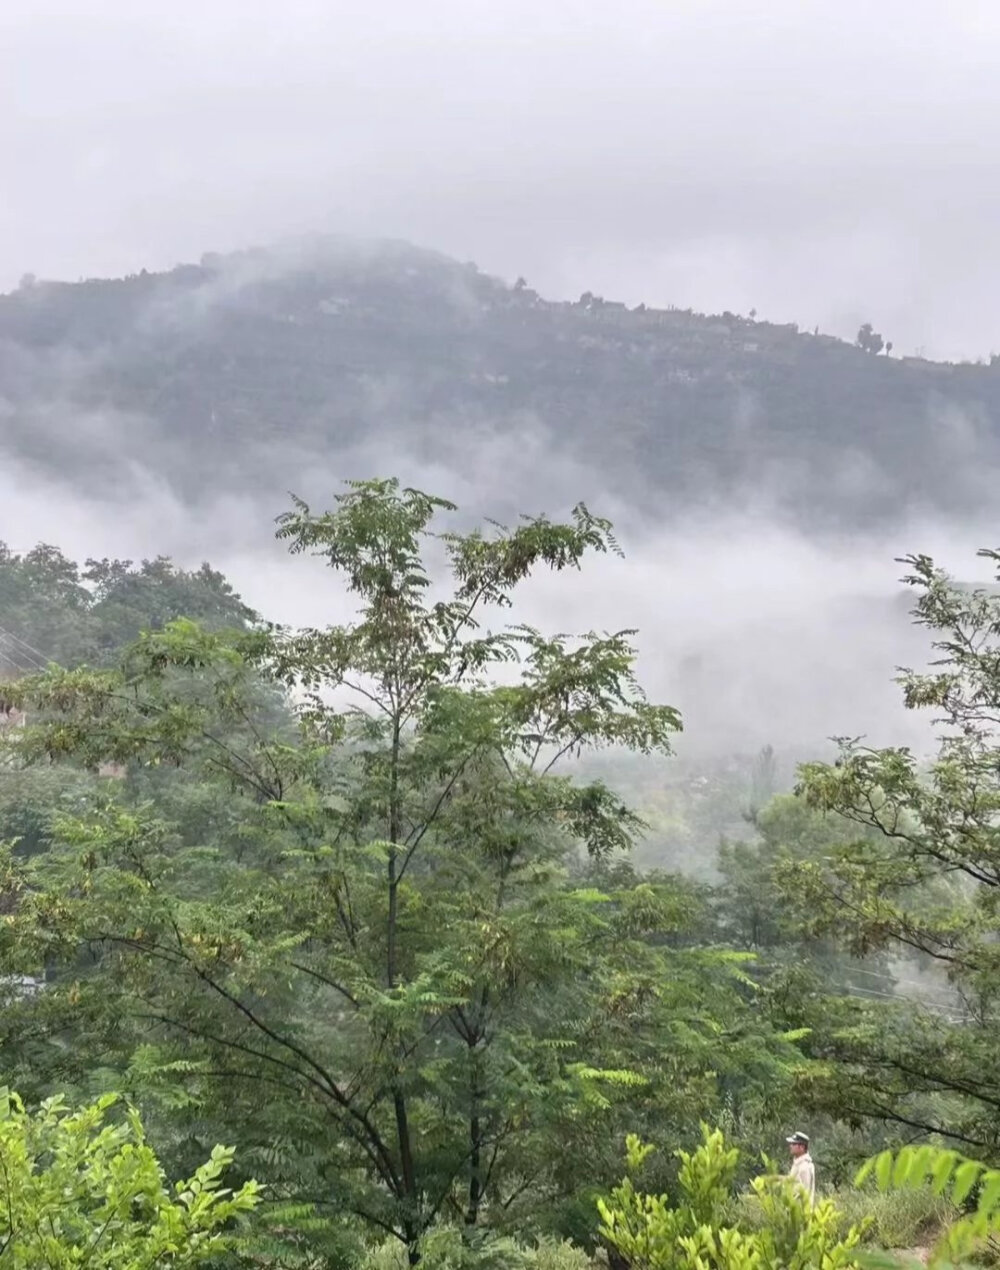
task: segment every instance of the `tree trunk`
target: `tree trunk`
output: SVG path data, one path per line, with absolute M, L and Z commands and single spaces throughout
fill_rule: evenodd
M 397 949 L 398 895 L 397 850 L 401 835 L 401 822 L 398 773 L 401 744 L 401 729 L 398 717 L 394 721 L 391 758 L 389 809 L 389 829 L 390 851 L 387 869 L 388 895 L 386 972 L 387 986 L 391 991 L 397 984 Z M 417 1210 L 418 1198 L 412 1147 L 405 1096 L 397 1082 L 392 1090 L 397 1138 L 405 1203 L 412 1206 L 412 1212 Z M 415 1229 L 407 1228 L 409 1264 L 415 1265 L 419 1262 L 420 1256 Z
M 630 1264 L 617 1248 L 609 1244 L 605 1244 L 610 1270 L 631 1270 Z
M 482 1195 L 482 1147 L 480 1118 L 474 1111 L 470 1118 L 470 1171 L 468 1204 L 464 1223 L 470 1227 L 477 1223 Z

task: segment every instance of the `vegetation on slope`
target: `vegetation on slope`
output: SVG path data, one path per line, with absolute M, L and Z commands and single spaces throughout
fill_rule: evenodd
M 645 1164 L 643 1212 L 669 1224 L 680 1210 L 655 1197 L 683 1193 L 700 1148 L 727 1210 L 681 1224 L 660 1265 L 852 1264 L 864 1256 L 829 1205 L 809 1212 L 776 1197 L 762 1220 L 745 1198 L 759 1157 L 804 1119 L 814 1134 L 822 1191 L 838 1186 L 865 1240 L 919 1237 L 950 1217 L 925 1175 L 943 1156 L 920 1155 L 923 1181 L 912 1209 L 845 1198 L 858 1165 L 879 1150 L 899 1185 L 918 1171 L 905 1143 L 951 1144 L 952 1204 L 976 1208 L 977 1220 L 955 1229 L 963 1251 L 982 1257 L 996 1202 L 996 772 L 1000 598 L 955 586 L 923 557 L 912 560 L 918 619 L 932 630 L 944 660 L 935 675 L 906 677 L 907 703 L 940 711 L 948 723 L 938 760 L 926 771 L 906 752 L 846 748 L 837 765 L 805 765 L 797 795 L 781 794 L 773 755 L 762 753 L 752 774 L 745 842 L 721 841 L 714 880 L 637 869 L 630 855 L 643 826 L 611 784 L 565 760 L 606 749 L 667 757 L 681 720 L 671 706 L 649 703 L 636 680 L 629 632 L 561 638 L 503 621 L 520 583 L 538 569 L 575 569 L 616 544 L 610 526 L 580 506 L 570 520 L 437 534 L 448 503 L 384 480 L 351 484 L 327 512 L 296 503 L 279 527 L 292 552 L 317 552 L 358 609 L 352 622 L 320 630 L 286 631 L 259 623 L 214 571 L 104 563 L 79 570 L 50 548 L 0 559 L 12 648 L 57 645 L 71 666 L 12 666 L 6 692 L 28 719 L 8 732 L 0 784 L 0 965 L 4 974 L 0 1045 L 5 1073 L 32 1104 L 55 1093 L 83 1103 L 119 1090 L 138 1105 L 166 1172 L 189 1178 L 218 1140 L 234 1143 L 236 1185 L 255 1177 L 262 1190 L 249 1241 L 225 1255 L 269 1266 L 391 1264 L 386 1238 L 413 1264 L 573 1266 L 617 1242 L 608 1215 L 631 1198 L 616 1185 L 628 1134 L 661 1147 Z M 430 588 L 430 552 L 445 547 L 451 592 Z M 725 1130 L 701 1142 L 703 1122 Z
M 1000 373 L 987 366 L 933 364 L 920 359 L 874 356 L 858 345 L 749 317 L 625 306 L 588 294 L 571 303 L 546 301 L 524 284 L 511 287 L 468 265 L 406 245 L 321 241 L 291 249 L 213 258 L 163 274 L 65 284 L 34 281 L 0 300 L 0 370 L 4 383 L 4 445 L 8 454 L 55 478 L 85 479 L 91 490 L 134 487 L 136 470 L 155 471 L 189 502 L 299 482 L 316 467 L 330 474 L 355 451 L 391 447 L 432 465 L 450 467 L 454 450 L 493 445 L 515 455 L 528 435 L 586 482 L 598 473 L 602 491 L 658 517 L 668 507 L 760 500 L 810 524 L 863 524 L 898 517 L 902 508 L 957 510 L 988 506 L 992 491 L 981 474 L 1000 456 Z

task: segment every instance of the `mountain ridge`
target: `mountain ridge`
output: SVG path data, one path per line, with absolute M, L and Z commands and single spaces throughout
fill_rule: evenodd
M 822 529 L 898 520 L 907 511 L 951 516 L 989 509 L 1000 456 L 1000 368 L 875 355 L 832 336 L 748 317 L 626 305 L 587 293 L 575 302 L 544 299 L 520 278 L 513 286 L 443 254 L 401 243 L 326 238 L 203 258 L 168 271 L 70 283 L 29 279 L 0 299 L 0 452 L 56 481 L 77 474 L 118 489 L 140 469 L 155 472 L 187 503 L 196 504 L 218 493 L 285 487 L 325 465 L 344 474 L 375 451 L 461 472 L 477 448 L 523 450 L 526 437 L 540 449 L 530 465 L 571 463 L 587 497 L 603 490 L 653 516 L 666 498 L 673 509 L 754 498 L 777 514 Z

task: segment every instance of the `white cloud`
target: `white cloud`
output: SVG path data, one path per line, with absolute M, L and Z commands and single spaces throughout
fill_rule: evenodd
M 107 0 L 77 10 L 52 0 L 8 0 L 0 14 L 0 106 L 8 123 L 0 137 L 5 193 L 0 213 L 0 278 L 11 286 L 23 272 L 68 276 L 137 270 L 314 229 L 412 238 L 563 295 L 592 289 L 638 301 L 747 310 L 847 334 L 869 318 L 904 350 L 976 355 L 1000 344 L 1000 302 L 990 281 L 1000 264 L 996 135 L 990 124 L 1000 106 L 1000 23 L 986 2 L 950 6 L 943 1 L 773 0 L 762 9 L 736 0 L 625 0 L 612 7 L 571 0 L 552 5 L 476 0 L 390 0 L 363 8 L 350 0 L 223 0 L 167 6 Z

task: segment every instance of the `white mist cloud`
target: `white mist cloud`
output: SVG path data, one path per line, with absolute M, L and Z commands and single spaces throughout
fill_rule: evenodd
M 67 277 L 136 271 L 302 232 L 330 230 L 416 239 L 564 297 L 589 289 L 630 301 L 746 311 L 849 335 L 868 319 L 904 349 L 977 356 L 1000 344 L 1000 300 L 992 283 L 1000 258 L 995 226 L 1000 199 L 995 131 L 989 126 L 1000 105 L 1000 29 L 992 0 L 882 0 L 771 0 L 763 7 L 736 0 L 623 0 L 611 7 L 575 0 L 542 6 L 523 0 L 389 0 L 363 7 L 346 0 L 215 0 L 210 4 L 99 0 L 76 7 L 52 0 L 7 0 L 0 13 L 0 158 L 6 182 L 0 212 L 0 285 L 12 286 L 24 271 Z
M 679 750 L 690 755 L 747 753 L 766 743 L 801 753 L 819 750 L 831 735 L 866 735 L 873 744 L 910 743 L 921 749 L 928 745 L 927 719 L 903 712 L 893 676 L 900 663 L 923 663 L 928 653 L 927 635 L 908 624 L 896 556 L 926 550 L 963 580 L 988 580 L 975 551 L 996 537 L 988 524 L 958 526 L 914 519 L 887 535 L 813 540 L 757 509 L 706 509 L 702 515 L 665 516 L 660 524 L 642 523 L 624 509 L 595 504 L 593 510 L 617 519 L 626 558 L 597 557 L 581 573 L 536 576 L 525 588 L 514 617 L 547 629 L 571 633 L 637 627 L 641 678 L 653 698 L 679 705 L 686 719 Z M 162 482 L 142 471 L 117 502 L 46 484 L 28 470 L 6 465 L 0 477 L 0 536 L 21 551 L 39 540 L 54 542 L 79 560 L 89 555 L 137 558 L 166 553 L 188 567 L 209 560 L 228 575 L 249 604 L 276 621 L 311 625 L 346 619 L 352 607 L 334 576 L 316 559 L 289 557 L 273 537 L 273 517 L 287 506 L 284 498 L 222 498 L 195 511 L 182 505 Z M 508 444 L 482 448 L 458 475 L 445 464 L 402 454 L 355 453 L 337 458 L 336 470 L 312 475 L 317 507 L 326 505 L 344 476 L 396 472 L 404 481 L 453 498 L 471 519 L 494 511 L 498 480 L 524 481 L 526 508 L 567 514 L 578 471 L 560 462 L 535 433 Z M 554 496 L 542 499 L 534 468 L 553 474 Z
M 289 490 L 323 508 L 350 476 L 391 475 L 458 503 L 461 523 L 522 511 L 565 516 L 580 498 L 614 521 L 628 558 L 592 560 L 582 575 L 536 578 L 526 589 L 517 616 L 545 628 L 573 631 L 638 627 L 642 677 L 652 695 L 682 708 L 687 729 L 679 747 L 690 754 L 747 752 L 767 743 L 806 752 L 832 735 L 865 734 L 875 743 L 927 743 L 926 720 L 903 712 L 892 677 L 898 664 L 925 658 L 927 638 L 909 625 L 900 597 L 898 555 L 929 551 L 964 579 L 983 575 L 974 549 L 994 542 L 995 529 L 957 509 L 951 519 L 899 511 L 894 530 L 831 536 L 790 522 L 786 494 L 808 489 L 811 476 L 800 459 L 762 462 L 753 447 L 762 419 L 760 401 L 746 393 L 737 403 L 728 458 L 743 460 L 753 480 L 735 503 L 727 492 L 681 508 L 667 501 L 651 517 L 602 471 L 532 414 L 495 420 L 448 415 L 409 426 L 407 383 L 386 374 L 369 379 L 362 395 L 360 439 L 348 442 L 320 427 L 311 441 L 235 439 L 244 470 L 261 474 L 254 491 L 233 492 L 225 474 L 198 473 L 199 500 L 182 499 L 156 468 L 173 440 L 162 423 L 105 406 L 72 404 L 73 393 L 110 350 L 100 347 L 89 355 L 48 352 L 8 359 L 10 404 L 0 401 L 7 452 L 0 475 L 0 536 L 21 551 L 42 539 L 79 558 L 172 556 L 189 567 L 207 559 L 226 572 L 250 604 L 274 620 L 310 625 L 345 619 L 350 609 L 336 581 L 316 560 L 290 559 L 273 537 L 274 517 L 287 507 Z M 136 320 L 147 333 L 165 325 L 191 332 L 260 281 L 311 265 L 313 248 L 309 242 L 227 263 L 211 283 L 191 293 L 159 292 Z M 987 420 L 973 411 L 933 405 L 912 422 L 912 436 L 964 481 L 973 506 L 988 507 L 998 473 L 986 458 Z M 886 475 L 869 454 L 845 449 L 826 478 L 848 498 L 886 502 Z M 365 249 L 347 241 L 323 244 L 324 259 Z M 915 488 L 909 505 L 919 507 L 921 491 Z M 710 473 L 699 488 L 713 489 Z

